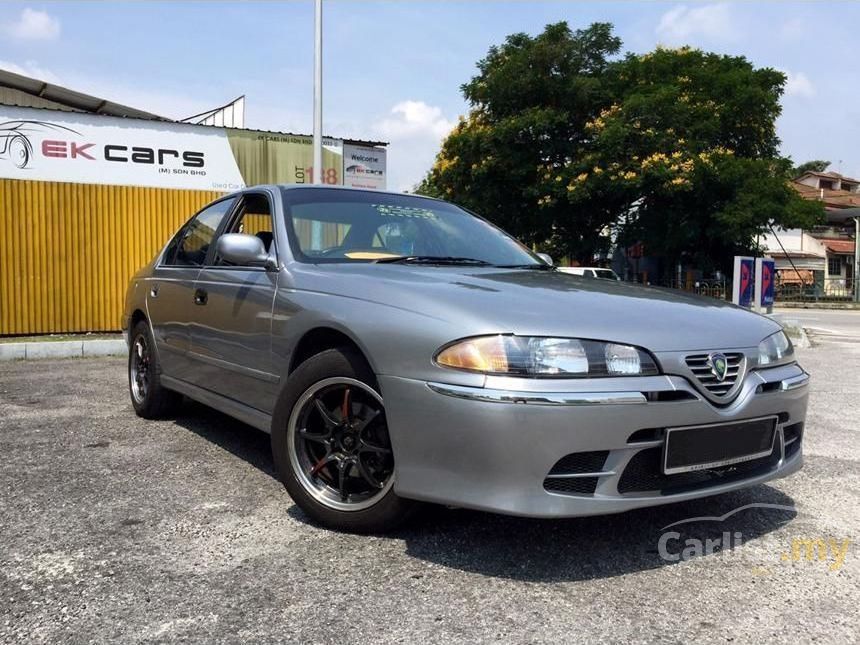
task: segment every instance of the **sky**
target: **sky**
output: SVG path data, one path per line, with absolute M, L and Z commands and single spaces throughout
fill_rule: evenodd
M 476 73 L 476 62 L 512 32 L 539 33 L 546 24 L 565 20 L 575 29 L 597 21 L 613 23 L 626 51 L 643 53 L 657 46 L 691 45 L 705 50 L 748 57 L 756 66 L 778 68 L 789 76 L 778 126 L 784 153 L 797 162 L 824 158 L 833 162 L 831 169 L 860 177 L 860 75 L 858 33 L 860 2 L 519 2 L 509 1 L 437 2 L 324 0 L 324 134 L 336 137 L 389 141 L 389 189 L 410 189 L 428 170 L 446 133 L 469 108 L 458 89 Z M 298 0 L 291 2 L 3 2 L 0 14 L 0 67 L 172 118 L 186 117 L 223 104 L 242 94 L 246 95 L 246 127 L 308 134 L 312 129 L 313 67 L 313 1 Z

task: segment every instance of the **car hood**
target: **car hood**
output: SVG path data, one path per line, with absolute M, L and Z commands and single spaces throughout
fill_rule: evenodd
M 332 263 L 305 267 L 295 275 L 297 287 L 361 299 L 426 315 L 448 323 L 461 331 L 457 337 L 489 333 L 590 338 L 634 344 L 655 351 L 722 350 L 757 346 L 760 341 L 781 328 L 775 321 L 725 302 L 676 290 L 645 287 L 629 283 L 583 277 L 560 272 L 488 268 Z

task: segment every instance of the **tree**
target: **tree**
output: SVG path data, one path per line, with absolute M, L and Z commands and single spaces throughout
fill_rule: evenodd
M 444 143 L 433 168 L 417 189 L 421 192 L 444 197 L 480 212 L 525 242 L 561 252 L 574 247 L 584 255 L 605 244 L 599 234 L 616 216 L 612 208 L 581 207 L 548 199 L 560 176 L 552 170 L 564 168 L 590 136 L 584 127 L 609 99 L 603 85 L 610 57 L 619 52 L 620 42 L 608 24 L 598 24 L 573 32 L 564 22 L 548 26 L 543 33 L 534 38 L 522 33 L 509 36 L 503 46 L 490 48 L 488 56 L 478 63 L 479 74 L 460 88 L 472 107 L 468 117 L 462 118 Z M 561 230 L 575 231 L 576 240 L 553 248 L 552 242 Z
M 689 48 L 659 49 L 641 56 L 630 54 L 611 66 L 609 83 L 613 102 L 587 127 L 594 134 L 584 157 L 570 167 L 569 200 L 588 200 L 606 193 L 625 194 L 637 200 L 635 209 L 618 225 L 621 244 L 644 241 L 646 253 L 664 258 L 666 274 L 679 262 L 691 264 L 708 271 L 729 269 L 733 254 L 756 251 L 756 238 L 775 224 L 786 228 L 811 226 L 823 215 L 822 205 L 804 200 L 785 181 L 792 164 L 780 156 L 775 121 L 781 111 L 779 101 L 786 78 L 774 69 L 757 69 L 743 57 L 723 56 Z
M 802 200 L 786 182 L 791 162 L 779 156 L 775 124 L 786 76 L 772 69 L 756 69 L 745 58 L 711 54 L 688 48 L 667 49 L 611 60 L 621 47 L 609 24 L 599 24 L 574 32 L 560 22 L 533 38 L 521 33 L 511 37 L 479 63 L 479 74 L 461 89 L 473 108 L 444 142 L 435 165 L 419 188 L 465 204 L 489 217 L 521 238 L 551 252 L 590 261 L 595 252 L 607 249 L 610 231 L 623 245 L 643 241 L 647 254 L 663 256 L 669 265 L 683 260 L 706 269 L 727 268 L 734 252 L 753 250 L 756 236 L 773 224 L 785 227 L 809 226 L 822 216 L 822 205 Z
M 792 169 L 792 178 L 796 178 L 799 177 L 807 172 L 818 172 L 823 174 L 831 164 L 831 161 L 819 160 L 809 160 Z

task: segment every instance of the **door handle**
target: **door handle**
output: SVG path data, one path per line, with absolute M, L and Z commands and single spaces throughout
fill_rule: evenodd
M 150 296 L 155 299 L 158 295 L 159 288 L 158 284 L 155 284 L 151 286 L 150 291 Z
M 194 293 L 194 300 L 195 304 L 200 305 L 205 305 L 208 300 L 208 294 L 206 290 L 199 288 L 197 288 Z

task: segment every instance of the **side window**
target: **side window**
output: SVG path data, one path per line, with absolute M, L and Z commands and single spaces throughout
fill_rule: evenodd
M 268 197 L 263 194 L 248 194 L 242 197 L 242 201 L 229 225 L 224 229 L 222 233 L 239 233 L 253 235 L 262 240 L 267 252 L 271 252 L 275 245 L 272 210 Z M 229 264 L 219 257 L 215 257 L 213 265 L 225 266 Z
M 197 266 L 202 265 L 218 228 L 225 216 L 231 209 L 236 199 L 226 199 L 213 204 L 202 211 L 186 225 L 178 237 L 174 257 L 166 256 L 166 263 L 175 266 Z

